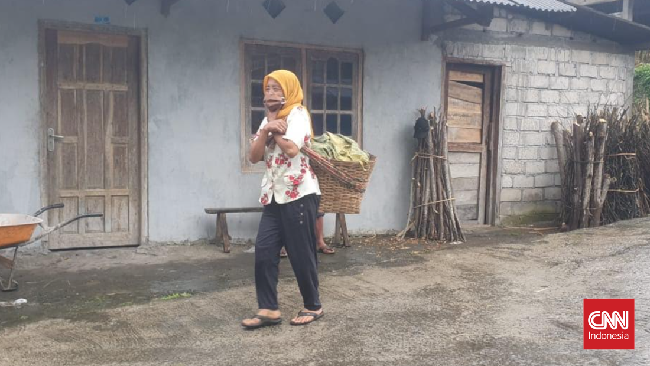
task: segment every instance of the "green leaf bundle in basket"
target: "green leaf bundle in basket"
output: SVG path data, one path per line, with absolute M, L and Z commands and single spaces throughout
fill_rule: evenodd
M 312 167 L 318 178 L 322 195 L 319 211 L 326 213 L 359 214 L 361 203 L 376 161 L 376 157 L 360 149 L 356 141 L 342 135 L 327 132 L 323 135 L 317 137 L 312 140 L 311 148 L 303 147 L 302 151 L 309 156 Z

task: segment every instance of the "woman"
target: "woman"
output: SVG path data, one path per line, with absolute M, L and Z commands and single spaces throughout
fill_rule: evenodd
M 309 113 L 302 104 L 303 92 L 297 77 L 289 71 L 278 69 L 264 78 L 264 101 L 267 108 L 267 114 L 253 140 L 248 160 L 254 163 L 264 160 L 267 168 L 263 179 L 260 200 L 264 207 L 255 246 L 255 281 L 259 310 L 253 318 L 243 320 L 242 325 L 248 329 L 280 324 L 281 320 L 277 297 L 278 268 L 281 248 L 284 244 L 295 274 L 305 307 L 291 322 L 292 325 L 305 325 L 321 318 L 324 314 L 320 303 L 318 285 L 315 222 L 321 195 L 317 179 L 309 163 L 309 158 L 299 150 L 304 146 L 309 146 L 312 134 Z

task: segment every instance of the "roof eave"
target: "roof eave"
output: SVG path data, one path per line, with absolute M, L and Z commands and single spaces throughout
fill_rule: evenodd
M 523 12 L 532 17 L 552 23 L 558 24 L 571 29 L 595 35 L 599 37 L 613 41 L 635 50 L 647 49 L 648 44 L 650 44 L 650 27 L 634 22 L 603 13 L 586 6 L 577 5 L 571 3 L 577 10 L 571 13 L 552 13 L 536 11 L 532 9 L 518 9 L 519 12 Z M 566 0 L 558 0 L 562 2 L 569 4 Z

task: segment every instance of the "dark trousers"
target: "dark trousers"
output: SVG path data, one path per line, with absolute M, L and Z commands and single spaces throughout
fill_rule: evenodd
M 317 259 L 315 225 L 320 196 L 312 194 L 286 204 L 279 204 L 274 201 L 265 206 L 260 223 L 255 246 L 255 282 L 259 309 L 278 310 L 277 288 L 280 256 L 280 250 L 284 244 L 290 261 L 294 271 L 303 300 L 306 309 L 314 311 L 321 308 L 318 288 Z

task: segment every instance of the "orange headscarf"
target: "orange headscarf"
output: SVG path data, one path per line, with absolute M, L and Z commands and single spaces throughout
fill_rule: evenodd
M 305 109 L 309 117 L 312 137 L 313 139 L 313 127 L 311 124 L 311 118 L 306 108 L 302 105 L 303 99 L 303 90 L 297 77 L 293 72 L 286 70 L 276 70 L 265 76 L 263 83 L 263 91 L 266 90 L 268 79 L 271 78 L 278 82 L 282 89 L 286 102 L 277 115 L 277 119 L 286 119 L 290 113 L 294 108 L 299 106 Z

